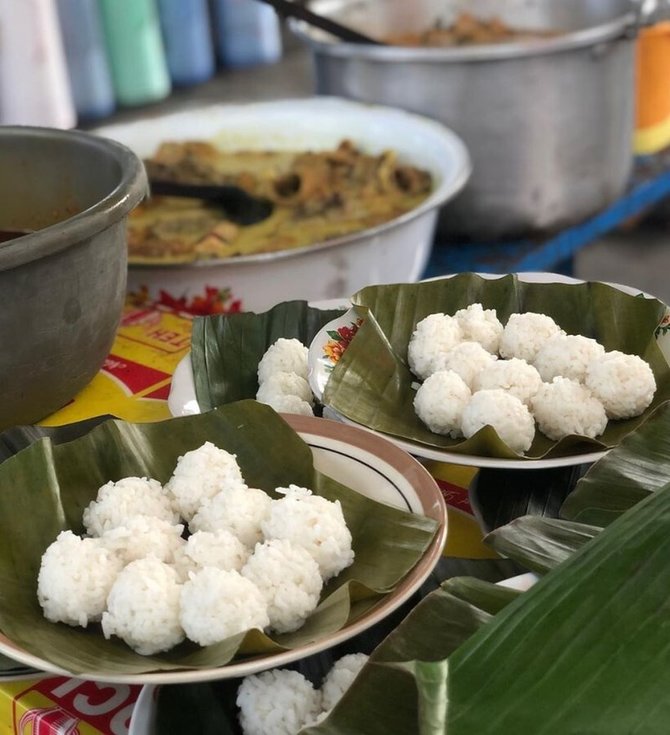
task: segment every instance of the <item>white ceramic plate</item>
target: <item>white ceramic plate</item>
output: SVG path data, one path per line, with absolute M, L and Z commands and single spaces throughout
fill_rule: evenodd
M 142 688 L 134 706 L 129 724 L 128 735 L 153 735 L 155 730 L 157 685 L 145 684 Z
M 330 97 L 320 97 L 241 104 L 213 105 L 100 128 L 94 132 L 125 144 L 143 158 L 152 155 L 161 142 L 172 140 L 210 140 L 223 149 L 321 150 L 335 146 L 346 137 L 369 153 L 376 154 L 391 148 L 402 160 L 429 171 L 435 183 L 430 195 L 417 207 L 388 222 L 307 247 L 185 264 L 145 265 L 130 263 L 127 288 L 134 293 L 145 287 L 153 300 L 163 291 L 176 298 L 204 296 L 207 286 L 226 293 L 229 301 L 240 301 L 244 310 L 262 311 L 282 300 L 345 297 L 368 284 L 420 279 L 429 258 L 438 208 L 452 198 L 465 186 L 471 167 L 468 152 L 460 139 L 440 123 L 402 110 Z
M 517 469 L 542 469 L 591 463 L 601 458 L 607 452 L 597 451 L 562 457 L 532 460 L 515 460 L 462 454 L 425 446 L 363 427 L 375 435 L 384 437 L 409 453 L 422 459 L 446 462 L 453 464 L 486 468 Z M 171 413 L 176 416 L 200 412 L 195 392 L 190 356 L 188 354 L 178 366 L 173 377 L 168 403 Z M 315 395 L 320 396 L 327 381 L 330 365 L 323 358 L 323 344 L 331 338 L 328 332 L 339 326 L 352 327 L 352 318 L 350 314 L 346 314 L 325 327 L 317 334 L 310 347 L 310 384 Z M 540 272 L 526 272 L 517 274 L 521 281 L 532 283 L 556 283 L 573 284 L 584 283 L 580 280 L 558 274 Z M 359 425 L 326 406 L 323 416 L 354 426 Z M 661 334 L 658 339 L 659 346 L 667 361 L 670 355 L 670 334 Z M 654 297 L 629 286 L 612 283 L 608 285 L 634 296 L 641 294 L 649 299 Z M 311 304 L 317 308 L 334 308 L 351 305 L 341 301 L 317 302 Z M 480 273 L 481 277 L 491 279 L 500 278 L 504 274 L 492 274 Z
M 119 683 L 168 684 L 204 681 L 243 676 L 292 662 L 334 646 L 360 633 L 382 620 L 412 596 L 428 577 L 439 560 L 446 539 L 447 527 L 446 506 L 440 490 L 435 481 L 421 464 L 387 440 L 376 436 L 365 430 L 309 416 L 285 415 L 285 419 L 311 448 L 316 469 L 356 491 L 377 501 L 432 518 L 439 524 L 439 529 L 429 547 L 414 568 L 376 605 L 344 628 L 309 645 L 275 654 L 250 658 L 221 667 L 128 675 L 92 671 L 82 674 L 80 678 Z M 73 675 L 44 659 L 27 653 L 0 634 L 0 653 L 20 663 L 52 674 L 69 676 Z

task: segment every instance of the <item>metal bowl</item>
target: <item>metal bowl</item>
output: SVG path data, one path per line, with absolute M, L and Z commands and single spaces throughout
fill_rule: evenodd
M 383 39 L 395 33 L 425 31 L 437 22 L 449 25 L 461 11 L 483 18 L 498 17 L 513 28 L 559 32 L 556 36 L 507 43 L 440 48 L 421 48 L 344 43 L 301 22 L 291 21 L 291 28 L 311 49 L 314 60 L 316 92 L 400 107 L 440 120 L 462 137 L 473 159 L 473 174 L 462 194 L 444 209 L 439 228 L 450 235 L 489 240 L 504 237 L 548 232 L 576 223 L 601 209 L 620 195 L 628 180 L 633 160 L 632 141 L 634 122 L 634 44 L 639 19 L 630 0 L 582 1 L 578 0 L 420 0 L 316 0 L 308 6 L 321 15 L 338 21 L 375 38 Z
M 80 132 L 26 127 L 0 127 L 0 231 L 29 233 L 0 243 L 0 326 L 2 399 L 0 403 L 0 430 L 12 425 L 34 423 L 63 406 L 93 378 L 110 350 L 122 312 L 126 287 L 127 269 L 125 217 L 147 192 L 146 176 L 140 159 L 121 144 Z

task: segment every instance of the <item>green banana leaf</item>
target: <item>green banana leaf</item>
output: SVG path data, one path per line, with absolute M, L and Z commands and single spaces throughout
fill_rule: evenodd
M 498 553 L 505 557 L 512 558 L 534 572 L 543 574 L 549 571 L 568 558 L 578 549 L 597 535 L 603 528 L 562 520 L 533 516 L 524 516 L 491 532 L 485 539 Z
M 295 338 L 308 346 L 318 331 L 327 323 L 344 312 L 340 309 L 321 309 L 310 307 L 306 301 L 290 301 L 280 303 L 268 311 L 259 314 L 248 312 L 195 318 L 193 325 L 191 343 L 191 359 L 195 383 L 196 395 L 200 408 L 204 411 L 229 402 L 255 397 L 258 388 L 257 366 L 265 351 L 279 338 Z
M 595 338 L 609 350 L 616 349 L 641 356 L 650 364 L 657 381 L 657 390 L 651 406 L 639 417 L 623 421 L 610 421 L 603 435 L 594 440 L 572 435 L 555 443 L 537 431 L 534 442 L 523 458 L 532 459 L 579 454 L 615 446 L 658 407 L 670 398 L 670 368 L 656 342 L 655 333 L 666 311 L 666 306 L 657 300 L 631 296 L 605 284 L 595 282 L 575 284 L 523 283 L 512 274 L 494 280 L 468 273 L 449 278 L 412 284 L 397 284 L 366 287 L 351 298 L 364 322 L 333 370 L 324 391 L 324 404 L 355 422 L 389 435 L 404 439 L 417 445 L 473 455 L 517 459 L 522 457 L 503 443 L 491 427 L 486 427 L 468 440 L 453 439 L 430 432 L 418 419 L 412 405 L 416 380 L 406 363 L 407 345 L 417 322 L 432 312 L 452 313 L 474 302 L 496 309 L 499 318 L 504 324 L 511 313 L 529 311 L 545 313 L 553 317 L 566 332 Z
M 625 438 L 618 447 L 608 453 L 606 461 L 602 460 L 593 465 L 568 496 L 560 509 L 560 516 L 565 519 L 605 526 L 651 493 L 665 486 L 670 479 L 670 406 L 665 405 L 658 408 L 640 428 Z
M 667 690 L 670 685 L 670 640 L 667 621 L 667 590 L 670 583 L 670 485 L 631 508 L 504 610 L 439 666 L 443 681 L 446 676 L 447 688 L 441 687 L 445 729 L 450 734 L 519 732 L 616 734 L 665 732 L 670 712 Z
M 311 450 L 283 419 L 270 408 L 252 400 L 233 403 L 209 413 L 150 424 L 134 424 L 108 420 L 77 440 L 57 445 L 45 437 L 0 464 L 0 631 L 16 645 L 75 674 L 137 674 L 150 671 L 223 666 L 235 656 L 264 654 L 294 648 L 328 635 L 362 614 L 391 590 L 419 560 L 437 531 L 434 520 L 400 511 L 363 497 L 314 469 Z M 354 540 L 355 563 L 326 586 L 319 606 L 299 631 L 270 638 L 256 630 L 205 648 L 186 643 L 162 655 L 146 657 L 134 653 L 118 639 L 105 640 L 98 625 L 85 629 L 50 623 L 42 615 L 36 596 L 36 581 L 42 553 L 63 528 L 82 533 L 82 512 L 102 484 L 126 476 L 151 476 L 163 483 L 169 478 L 179 456 L 208 440 L 235 453 L 247 482 L 272 494 L 274 488 L 292 483 L 305 486 L 330 499 L 339 499 Z
M 368 663 L 356 683 L 323 725 L 304 731 L 314 735 L 374 734 L 384 732 L 450 735 L 473 733 L 584 733 L 622 735 L 665 732 L 670 709 L 665 692 L 670 682 L 670 637 L 667 632 L 667 590 L 670 574 L 666 561 L 670 550 L 670 485 L 660 488 L 657 476 L 655 492 L 637 504 L 632 492 L 630 508 L 606 529 L 545 519 L 525 518 L 488 536 L 495 549 L 542 571 L 552 569 L 531 590 L 504 604 L 493 617 L 479 619 L 449 656 L 439 660 L 430 644 L 437 629 L 442 637 L 445 630 L 465 628 L 460 612 L 452 608 L 432 620 L 425 610 L 436 603 L 429 597 L 404 621 L 420 620 L 416 640 L 403 638 L 401 647 L 385 648 L 396 634 L 391 634 L 375 654 L 385 650 L 384 661 L 393 672 Z M 593 467 L 600 479 L 621 461 L 617 454 L 629 455 L 620 473 L 634 487 L 634 475 L 646 486 L 651 481 L 640 465 L 656 472 L 647 460 L 656 455 L 653 447 L 637 444 L 645 455 L 637 465 L 625 446 L 615 449 Z M 405 700 L 396 726 L 396 710 L 384 717 L 381 706 L 392 681 L 396 682 L 393 701 Z M 375 707 L 382 724 L 353 719 L 363 705 L 363 695 Z M 655 419 L 655 432 L 670 433 L 670 415 L 665 411 Z M 585 499 L 590 488 L 599 489 L 596 480 L 583 490 Z M 653 436 L 650 424 L 637 430 Z

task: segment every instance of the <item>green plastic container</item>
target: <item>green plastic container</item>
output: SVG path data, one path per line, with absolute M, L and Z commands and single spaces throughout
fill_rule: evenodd
M 161 35 L 159 17 L 155 0 L 99 0 L 115 93 L 118 103 L 125 106 L 141 105 L 163 99 L 171 92 L 171 84 Z

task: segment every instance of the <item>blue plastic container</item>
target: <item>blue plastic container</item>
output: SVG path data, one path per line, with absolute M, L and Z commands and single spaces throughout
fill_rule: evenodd
M 80 121 L 100 119 L 111 114 L 115 108 L 115 99 L 97 0 L 57 0 L 57 7 L 70 84 L 76 113 Z
M 222 64 L 231 67 L 244 67 L 277 62 L 281 58 L 282 48 L 279 20 L 274 10 L 269 6 L 256 0 L 213 0 L 216 45 L 219 58 Z
M 187 86 L 205 81 L 213 75 L 215 68 L 214 52 L 208 5 L 206 0 L 159 0 L 159 14 L 169 72 L 174 85 Z

